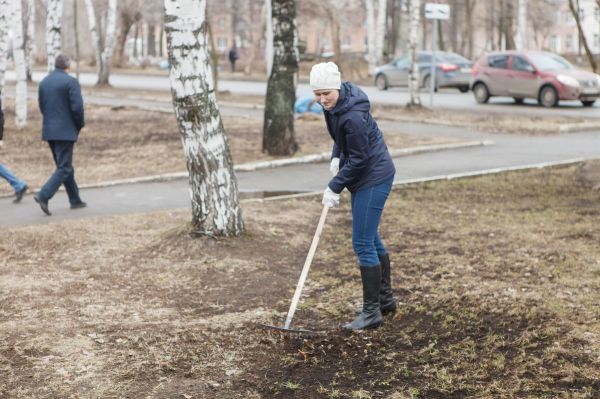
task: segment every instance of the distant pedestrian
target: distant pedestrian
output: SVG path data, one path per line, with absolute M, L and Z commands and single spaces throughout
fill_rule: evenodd
M 339 206 L 340 193 L 346 188 L 351 194 L 352 230 L 352 243 L 354 251 L 358 258 L 362 283 L 363 305 L 352 322 L 342 326 L 346 329 L 354 330 L 378 327 L 383 321 L 382 313 L 392 313 L 396 311 L 396 305 L 391 288 L 391 273 L 389 256 L 380 238 L 378 230 L 385 203 L 391 190 L 395 172 L 395 168 L 381 131 L 370 113 L 370 103 L 368 97 L 360 88 L 349 82 L 342 82 L 338 66 L 332 62 L 315 64 L 310 71 L 310 84 L 317 101 L 324 109 L 325 122 L 330 135 L 334 142 L 330 170 L 333 176 L 325 190 L 322 201 L 324 205 L 331 207 Z
M 235 64 L 238 59 L 239 59 L 239 55 L 237 50 L 235 46 L 233 46 L 230 50 L 228 56 L 230 63 L 231 67 L 231 71 L 232 73 L 235 72 Z
M 6 179 L 15 191 L 16 198 L 12 201 L 15 203 L 19 203 L 24 195 L 28 188 L 27 184 L 22 180 L 17 177 L 12 171 L 7 168 L 4 164 L 0 163 L 0 177 Z M 2 110 L 1 99 L 0 100 L 0 150 L 2 150 L 4 145 L 3 143 L 4 121 L 4 114 Z
M 71 210 L 85 207 L 86 203 L 81 200 L 72 164 L 74 145 L 84 124 L 84 109 L 80 86 L 77 80 L 69 75 L 70 69 L 70 60 L 66 55 L 60 54 L 55 58 L 55 69 L 42 80 L 39 85 L 38 97 L 39 107 L 43 117 L 42 139 L 48 142 L 56 167 L 55 171 L 34 198 L 45 214 L 51 215 L 48 206 L 48 202 L 55 194 L 62 184 L 65 188 L 69 199 Z

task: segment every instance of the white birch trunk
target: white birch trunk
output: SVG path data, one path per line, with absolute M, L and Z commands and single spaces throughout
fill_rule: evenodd
M 109 85 L 110 68 L 116 44 L 116 26 L 117 4 L 117 0 L 109 0 L 106 22 L 106 37 L 104 43 L 104 48 L 101 55 L 101 64 L 102 68 L 99 72 L 98 81 L 99 85 Z
M 267 77 L 271 75 L 274 54 L 273 35 L 272 12 L 272 0 L 265 0 L 265 16 L 266 20 L 265 27 L 265 35 L 266 39 L 265 50 L 265 55 L 266 69 Z
M 12 1 L 12 5 L 13 11 L 12 15 L 13 47 L 13 56 L 15 65 L 16 83 L 16 111 L 16 117 L 15 122 L 18 127 L 24 127 L 27 121 L 27 82 L 25 56 L 23 34 L 23 20 L 21 0 L 16 1 Z
M 46 47 L 47 53 L 48 71 L 52 71 L 54 68 L 55 57 L 61 52 L 61 34 L 62 26 L 63 4 L 63 0 L 48 0 L 47 8 L 46 29 Z
M 165 14 L 165 28 L 170 65 L 170 79 L 174 108 L 181 135 L 190 181 L 190 193 L 192 205 L 192 223 L 195 234 L 211 236 L 238 235 L 244 231 L 237 185 L 237 180 L 233 171 L 232 161 L 214 91 L 214 85 L 210 62 L 208 27 L 206 19 L 206 0 L 164 0 Z
M 375 40 L 375 63 L 378 65 L 382 63 L 383 59 L 384 44 L 387 9 L 387 0 L 378 0 L 378 7 L 377 22 L 376 24 L 377 28 L 377 32 Z
M 408 84 L 410 96 L 408 106 L 421 106 L 421 102 L 419 94 L 419 70 L 416 57 L 416 54 L 419 42 L 418 33 L 419 35 L 420 21 L 420 0 L 410 0 L 409 41 L 408 45 L 409 55 L 409 71 Z
M 35 0 L 27 0 L 27 24 L 26 63 L 27 67 L 26 72 L 28 81 L 31 81 L 34 55 L 36 50 L 35 39 Z
M 374 0 L 365 0 L 366 10 L 367 36 L 367 49 L 368 71 L 369 75 L 373 75 L 376 64 L 376 56 L 375 33 L 374 6 Z
M 88 28 L 90 31 L 92 41 L 92 45 L 94 49 L 96 61 L 96 68 L 98 75 L 101 69 L 102 57 L 102 52 L 100 40 L 100 36 L 98 30 L 95 13 L 94 6 L 91 0 L 85 0 L 86 9 L 88 18 Z
M 518 9 L 517 28 L 517 32 L 515 40 L 515 46 L 517 50 L 525 50 L 527 30 L 527 0 L 519 0 Z
M 9 42 L 9 23 L 11 8 L 9 4 L 9 0 L 0 0 L 0 95 L 3 91 L 5 79 L 6 66 L 8 54 Z

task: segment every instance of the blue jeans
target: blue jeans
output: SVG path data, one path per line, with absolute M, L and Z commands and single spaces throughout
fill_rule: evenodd
M 26 183 L 20 179 L 10 170 L 4 165 L 0 163 L 0 177 L 6 179 L 11 186 L 12 186 L 16 193 L 20 192 L 26 185 Z
M 386 251 L 378 233 L 378 229 L 385 203 L 391 190 L 393 177 L 378 185 L 360 190 L 351 194 L 352 222 L 352 241 L 353 249 L 358 258 L 359 263 L 361 267 L 378 266 L 380 263 L 378 255 L 385 255 Z
M 74 171 L 72 164 L 74 142 L 70 141 L 48 141 L 56 167 L 55 171 L 38 193 L 38 197 L 45 202 L 49 201 L 63 184 L 64 184 L 71 205 L 77 204 L 81 202 L 78 187 L 75 180 Z

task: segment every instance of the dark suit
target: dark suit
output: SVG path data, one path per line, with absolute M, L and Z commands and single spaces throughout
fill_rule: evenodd
M 72 206 L 81 203 L 72 165 L 73 151 L 74 144 L 77 140 L 81 129 L 84 125 L 84 110 L 80 87 L 78 81 L 63 70 L 57 69 L 48 74 L 39 84 L 38 101 L 40 110 L 43 115 L 42 139 L 48 142 L 56 165 L 56 170 L 44 185 L 38 194 L 39 199 L 46 202 L 51 199 L 63 183 Z

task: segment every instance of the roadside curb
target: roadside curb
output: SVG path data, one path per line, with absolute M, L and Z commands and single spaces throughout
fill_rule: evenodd
M 264 169 L 274 168 L 299 164 L 316 163 L 328 161 L 332 152 L 321 152 L 323 153 L 313 154 L 296 158 L 288 158 L 270 161 L 266 161 L 256 162 L 234 165 L 234 171 L 239 172 L 249 172 Z M 486 140 L 482 141 L 474 141 L 449 144 L 445 144 L 426 146 L 419 146 L 389 151 L 392 157 L 415 155 L 415 154 L 465 148 L 493 145 L 493 141 Z M 91 184 L 80 185 L 79 188 L 98 188 L 126 184 L 130 184 L 150 182 L 167 181 L 184 178 L 188 178 L 188 171 L 183 172 L 178 172 L 134 178 L 116 180 Z
M 274 168 L 299 164 L 316 163 L 329 161 L 331 154 L 330 152 L 322 152 L 301 157 L 281 159 L 277 160 L 256 162 L 234 165 L 234 171 L 239 172 L 249 172 L 264 169 Z M 448 144 L 444 144 L 424 146 L 418 146 L 393 150 L 389 151 L 392 157 L 407 156 L 423 153 L 466 148 L 494 145 L 494 141 L 485 140 L 481 141 L 472 141 Z M 152 182 L 171 181 L 188 177 L 188 171 L 177 172 L 133 178 L 113 180 L 104 182 L 78 185 L 80 189 L 97 188 L 107 187 L 120 185 Z M 0 195 L 0 199 L 14 196 L 14 194 Z M 39 190 L 30 188 L 30 193 Z
M 529 164 L 509 167 L 488 169 L 484 170 L 445 175 L 441 175 L 423 178 L 401 180 L 393 183 L 393 187 L 402 186 L 406 186 L 430 182 L 446 180 L 450 180 L 473 177 L 503 173 L 506 172 L 557 167 L 579 164 L 587 160 L 583 158 L 576 158 L 560 161 L 539 163 L 535 164 Z M 242 202 L 255 202 L 272 201 L 308 197 L 322 195 L 323 191 L 308 192 L 263 198 L 249 198 L 240 201 Z

